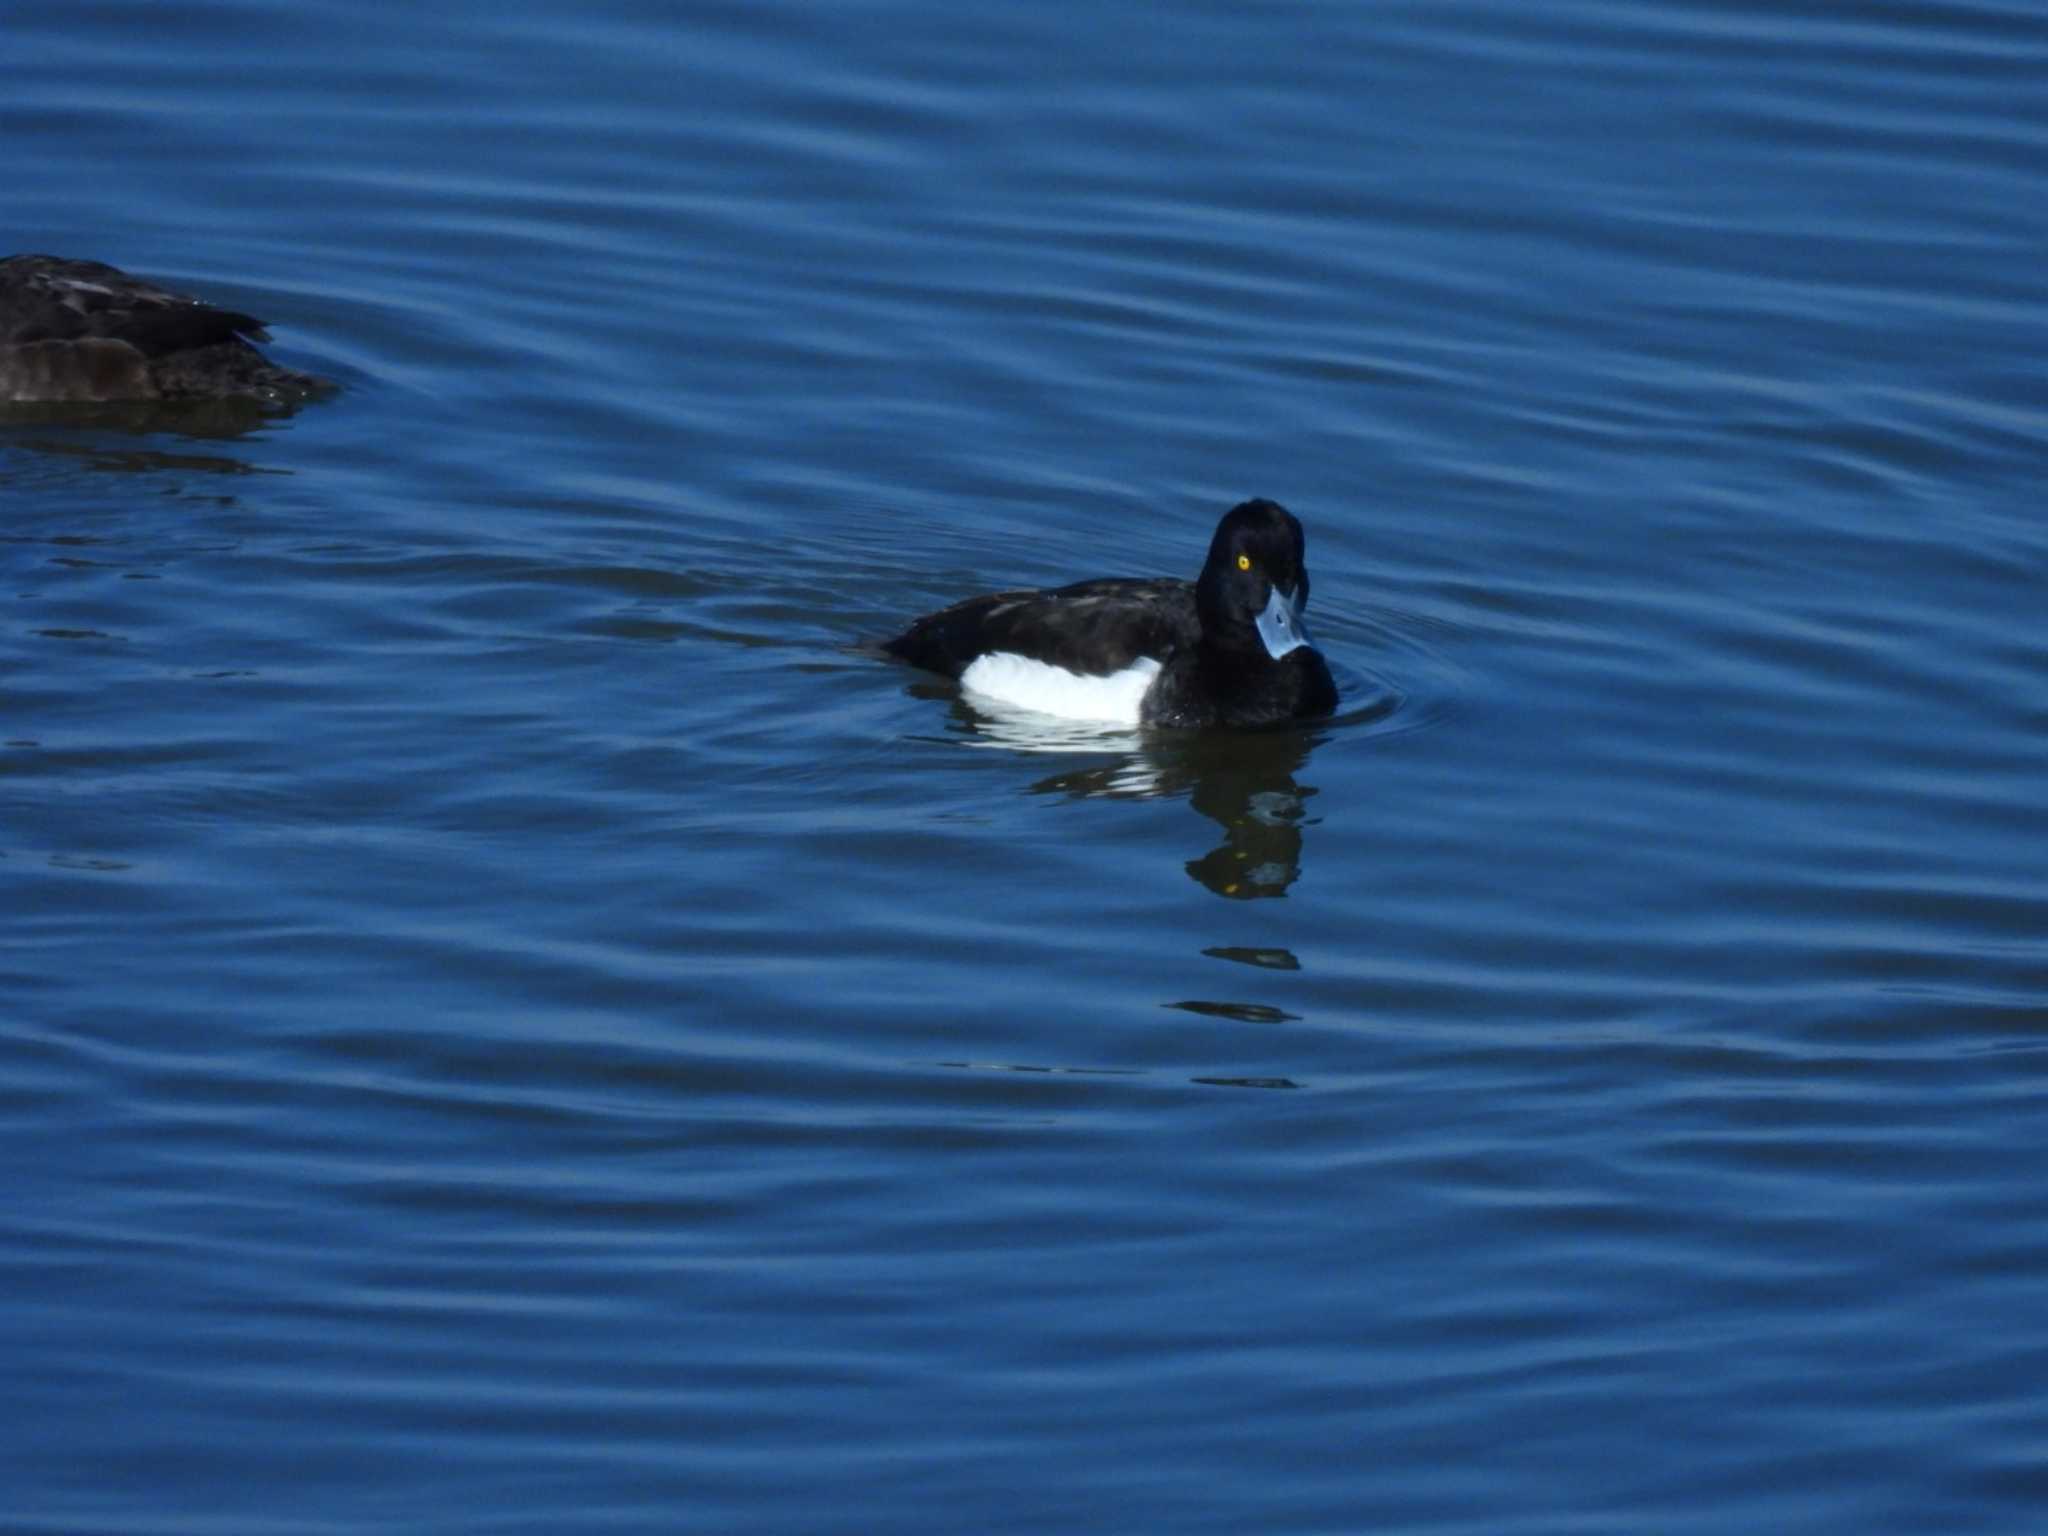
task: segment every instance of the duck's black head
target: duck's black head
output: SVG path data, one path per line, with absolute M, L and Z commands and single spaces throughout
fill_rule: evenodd
M 1300 620 L 1310 592 L 1304 560 L 1304 536 L 1300 522 L 1275 502 L 1256 498 L 1235 506 L 1219 523 L 1205 564 L 1195 586 L 1205 648 L 1241 651 L 1260 650 L 1274 662 L 1310 643 Z

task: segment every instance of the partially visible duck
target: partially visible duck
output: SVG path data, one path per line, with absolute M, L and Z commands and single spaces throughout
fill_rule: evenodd
M 883 648 L 909 663 L 959 679 L 964 689 L 1020 707 L 1068 717 L 1172 727 L 1256 727 L 1330 714 L 1338 694 L 1325 660 L 1308 639 L 1301 618 L 1309 593 L 1301 524 L 1278 503 L 1259 499 L 1243 502 L 1222 517 L 1197 580 L 1110 577 L 1047 590 L 1006 592 L 971 598 L 917 619 Z
M 0 260 L 0 402 L 192 401 L 245 397 L 275 407 L 291 406 L 332 388 L 331 382 L 273 364 L 250 343 L 269 339 L 260 320 L 149 284 L 105 263 L 40 255 L 17 255 Z

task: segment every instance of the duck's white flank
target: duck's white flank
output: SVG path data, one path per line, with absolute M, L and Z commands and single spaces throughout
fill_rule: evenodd
M 992 652 L 977 659 L 961 673 L 960 683 L 967 692 L 1058 718 L 1137 724 L 1140 703 L 1160 668 L 1159 660 L 1142 657 L 1123 670 L 1107 676 L 1087 676 L 1012 653 Z

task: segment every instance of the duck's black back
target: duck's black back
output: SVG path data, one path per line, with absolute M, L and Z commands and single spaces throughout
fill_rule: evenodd
M 105 263 L 27 254 L 0 260 L 0 342 L 17 345 L 92 337 L 126 342 L 148 357 L 219 344 L 241 336 L 266 340 L 261 322 L 246 314 L 229 311 L 154 286 Z
M 1047 590 L 1004 592 L 972 598 L 915 620 L 904 633 L 885 644 L 886 650 L 911 664 L 956 677 L 978 657 L 995 651 L 1017 654 L 1085 675 L 1104 676 L 1120 671 L 1142 657 L 1161 659 L 1195 643 L 1199 634 L 1192 584 L 1176 579 L 1105 578 Z

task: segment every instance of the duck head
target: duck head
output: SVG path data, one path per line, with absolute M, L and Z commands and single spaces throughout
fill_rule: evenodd
M 1304 536 L 1300 522 L 1274 501 L 1256 498 L 1235 506 L 1220 522 L 1195 590 L 1205 643 L 1232 649 L 1257 648 L 1275 662 L 1296 650 L 1313 646 L 1302 621 L 1310 586 L 1304 560 Z

